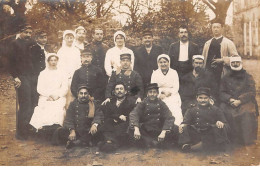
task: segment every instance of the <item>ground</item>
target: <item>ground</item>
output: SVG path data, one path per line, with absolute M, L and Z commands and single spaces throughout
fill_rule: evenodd
M 15 139 L 15 109 L 16 105 L 15 96 L 15 92 L 11 78 L 7 73 L 0 73 L 0 158 L 0 166 L 33 166 L 37 165 L 44 166 L 80 166 L 84 165 L 125 166 L 143 166 L 147 165 L 166 166 L 228 166 L 260 166 L 260 124 L 258 131 L 258 139 L 256 144 L 247 147 L 233 146 L 226 152 L 214 152 L 209 153 L 195 152 L 184 154 L 177 148 L 163 150 L 157 149 L 141 150 L 132 148 L 121 150 L 111 154 L 102 153 L 97 151 L 97 148 L 93 147 L 89 148 L 74 148 L 67 151 L 64 146 L 53 146 L 43 139 L 30 139 L 26 141 L 20 141 Z M 260 78 L 259 73 L 260 61 L 254 60 L 245 60 L 244 63 L 245 69 L 254 76 L 258 93 L 257 98 L 259 105 L 260 103 Z

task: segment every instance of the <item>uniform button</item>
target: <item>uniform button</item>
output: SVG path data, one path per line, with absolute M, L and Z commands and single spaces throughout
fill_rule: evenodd
M 157 109 L 160 110 L 160 108 Z
M 197 119 L 199 119 L 198 117 Z
M 150 115 L 149 113 L 148 115 Z
M 158 118 L 157 120 L 159 120 Z

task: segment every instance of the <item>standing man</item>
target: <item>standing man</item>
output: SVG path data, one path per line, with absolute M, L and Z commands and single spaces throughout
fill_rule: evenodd
M 17 117 L 16 138 L 23 140 L 27 139 L 29 130 L 29 124 L 33 111 L 32 99 L 33 87 L 33 80 L 32 75 L 33 69 L 33 65 L 30 53 L 30 47 L 32 44 L 31 38 L 32 32 L 32 28 L 30 25 L 26 25 L 21 29 L 20 36 L 11 43 L 10 48 L 9 62 L 10 64 L 10 73 L 14 80 L 14 85 L 16 89 L 18 96 L 19 109 Z
M 183 25 L 179 27 L 179 33 L 178 35 L 180 40 L 177 42 L 171 44 L 169 50 L 169 54 L 168 54 L 170 57 L 171 63 L 170 67 L 175 70 L 177 71 L 180 81 L 181 83 L 182 76 L 191 71 L 192 71 L 193 67 L 192 66 L 192 57 L 193 55 L 197 55 L 199 54 L 199 50 L 198 45 L 190 41 L 189 42 L 188 28 L 185 26 Z
M 85 41 L 86 35 L 86 31 L 84 27 L 80 26 L 76 28 L 75 31 L 76 36 L 75 37 L 74 46 L 80 50 L 81 53 L 86 47 L 88 45 Z
M 38 77 L 40 73 L 40 72 L 44 70 L 46 66 L 46 58 L 47 52 L 45 48 L 45 46 L 47 43 L 47 33 L 41 30 L 38 30 L 35 34 L 35 41 L 36 43 L 31 46 L 30 49 L 30 53 L 33 65 L 33 97 L 32 104 L 33 108 L 37 106 L 38 105 L 39 95 L 37 91 L 37 87 Z
M 134 70 L 136 70 L 141 76 L 142 77 L 144 86 L 145 86 L 150 83 L 151 79 L 151 74 L 152 76 L 153 71 L 158 69 L 157 61 L 157 57 L 161 54 L 163 53 L 163 49 L 160 46 L 153 44 L 153 35 L 152 31 L 148 30 L 147 30 L 143 32 L 142 39 L 143 45 L 137 49 L 136 54 L 135 64 Z
M 227 73 L 227 68 L 229 65 L 229 61 L 228 57 L 232 56 L 233 55 L 238 55 L 236 48 L 233 42 L 222 35 L 223 28 L 224 24 L 221 20 L 215 18 L 212 22 L 212 26 L 213 38 L 206 42 L 204 46 L 202 54 L 205 58 L 204 66 L 205 68 L 213 73 L 219 87 L 221 76 Z

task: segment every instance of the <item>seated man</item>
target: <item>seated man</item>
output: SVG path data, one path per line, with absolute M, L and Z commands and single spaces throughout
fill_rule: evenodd
M 105 83 L 105 79 L 104 74 L 103 74 L 101 69 L 96 66 L 92 64 L 92 54 L 90 49 L 86 48 L 81 53 L 81 57 L 82 67 L 75 71 L 75 72 L 72 79 L 71 87 L 71 91 L 74 97 L 76 98 L 77 96 L 77 92 L 78 86 L 83 84 L 86 85 L 89 90 L 90 95 L 96 100 L 103 101 L 104 99 L 104 95 L 105 89 L 104 85 Z
M 103 134 L 105 143 L 101 144 L 100 145 L 100 150 L 103 151 L 112 151 L 116 149 L 118 147 L 122 145 L 127 145 L 128 140 L 128 136 L 127 131 L 129 123 L 129 114 L 133 109 L 136 106 L 135 101 L 136 101 L 133 97 L 129 96 L 126 96 L 127 92 L 123 83 L 120 82 L 115 85 L 113 92 L 114 90 L 115 97 L 111 99 L 112 100 L 105 105 L 101 107 L 104 113 L 105 119 L 104 125 L 100 128 L 100 130 Z
M 58 128 L 55 132 L 52 139 L 52 143 L 56 145 L 60 143 L 64 143 L 67 142 L 66 148 L 70 148 L 75 145 L 83 145 L 87 146 L 97 142 L 99 138 L 98 131 L 98 127 L 103 120 L 103 114 L 98 105 L 89 95 L 87 87 L 83 85 L 84 86 L 79 86 L 78 91 L 78 97 L 74 101 L 70 103 L 69 107 L 66 113 L 66 117 L 64 122 L 63 127 Z
M 182 147 L 182 150 L 186 152 L 190 150 L 191 146 L 201 142 L 204 148 L 216 147 L 215 145 L 223 146 L 223 148 L 228 141 L 227 134 L 227 126 L 225 117 L 222 111 L 218 107 L 213 106 L 209 103 L 210 95 L 210 89 L 202 87 L 198 89 L 197 96 L 197 105 L 187 110 L 185 114 L 184 119 L 182 123 L 179 127 L 179 132 L 180 134 L 179 139 L 179 143 Z
M 147 86 L 147 97 L 140 103 L 136 106 L 129 116 L 130 124 L 129 134 L 132 140 L 138 145 L 146 147 L 156 146 L 157 145 L 163 147 L 172 143 L 173 143 L 174 139 L 177 139 L 177 126 L 174 126 L 174 122 L 175 118 L 173 117 L 171 112 L 167 106 L 163 101 L 158 98 L 159 90 L 157 83 L 152 83 Z
M 182 102 L 182 109 L 183 115 L 184 115 L 187 109 L 196 104 L 196 99 L 197 89 L 200 87 L 206 87 L 211 89 L 211 96 L 215 102 L 216 102 L 218 91 L 214 90 L 216 89 L 216 81 L 212 78 L 212 74 L 203 68 L 204 61 L 204 57 L 201 55 L 194 55 L 192 59 L 192 61 L 193 71 L 190 72 L 184 75 L 181 80 L 180 90 L 180 94 Z
M 242 60 L 240 56 L 236 56 L 234 57 L 230 57 L 230 65 L 231 69 L 230 73 L 226 74 L 221 81 L 220 90 L 220 98 L 222 102 L 220 107 L 224 110 L 227 119 L 230 125 L 232 133 L 231 139 L 242 144 L 247 145 L 254 143 L 257 138 L 257 134 L 258 124 L 257 119 L 259 114 L 256 99 L 255 100 L 256 94 L 255 82 L 253 77 L 244 70 L 242 64 Z
M 144 92 L 142 79 L 138 72 L 135 71 L 131 69 L 131 55 L 127 53 L 125 53 L 120 55 L 120 59 L 121 69 L 119 69 L 115 72 L 113 72 L 107 86 L 105 95 L 106 99 L 103 103 L 104 104 L 105 104 L 110 101 L 110 99 L 112 96 L 112 92 L 113 88 L 117 82 L 122 82 L 125 84 L 126 88 L 126 89 L 129 93 L 129 94 L 137 97 L 136 102 L 137 103 L 141 102 L 141 98 L 143 97 Z

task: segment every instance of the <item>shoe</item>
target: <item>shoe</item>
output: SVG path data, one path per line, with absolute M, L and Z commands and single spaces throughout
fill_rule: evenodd
M 28 138 L 28 136 L 26 135 L 17 134 L 15 135 L 16 139 L 21 140 L 27 140 Z
M 73 142 L 74 141 L 67 141 L 66 145 L 66 149 L 70 149 L 74 146 L 75 146 Z
M 189 152 L 191 150 L 191 146 L 188 144 L 184 144 L 182 147 L 182 151 L 185 152 Z

